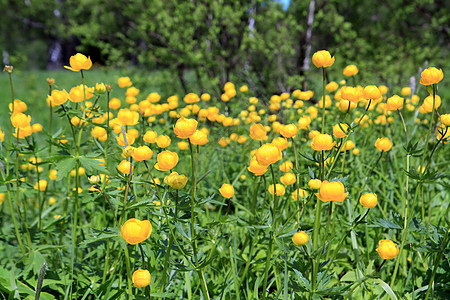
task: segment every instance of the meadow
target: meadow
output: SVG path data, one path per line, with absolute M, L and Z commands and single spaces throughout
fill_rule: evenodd
M 371 73 L 352 64 L 339 70 L 328 50 L 312 54 L 315 75 L 310 77 L 309 90 L 295 90 L 257 98 L 247 83 L 227 82 L 219 95 L 198 90 L 185 94 L 166 71 L 151 72 L 93 67 L 90 58 L 79 53 L 72 56 L 66 70 L 29 72 L 6 66 L 0 80 L 0 101 L 4 114 L 0 121 L 0 212 L 1 232 L 0 295 L 6 299 L 374 299 L 444 299 L 450 293 L 448 251 L 450 181 L 448 169 L 450 128 L 447 79 L 439 66 L 421 70 L 410 85 L 389 87 L 380 82 L 360 82 L 359 72 Z

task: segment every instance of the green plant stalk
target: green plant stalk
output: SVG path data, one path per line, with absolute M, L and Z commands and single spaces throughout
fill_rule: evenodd
M 322 108 L 322 126 L 321 133 L 324 134 L 325 124 L 325 104 L 326 88 L 325 90 L 326 82 L 326 72 L 325 67 L 322 68 L 323 74 L 323 89 Z
M 110 241 L 109 238 L 106 242 L 106 252 L 104 268 L 102 280 L 102 283 L 105 283 L 107 274 L 109 269 L 110 251 Z
M 296 176 L 295 189 L 297 193 L 297 221 L 298 227 L 300 224 L 300 200 L 298 188 L 299 182 L 299 174 L 298 176 L 299 169 L 298 160 L 295 142 L 294 137 L 291 137 L 292 142 L 294 151 L 295 162 Z
M 130 260 L 128 250 L 128 245 L 126 245 L 124 250 L 126 266 L 127 278 L 128 293 L 131 297 L 132 295 L 132 283 L 131 279 L 132 277 L 130 265 Z
M 313 231 L 313 252 L 317 250 L 319 246 L 320 226 L 321 211 L 322 201 L 317 197 L 316 207 L 316 211 L 314 224 Z M 313 294 L 316 290 L 317 277 L 320 260 L 320 256 L 319 254 L 317 260 L 313 260 L 312 276 L 311 277 L 312 284 L 312 288 Z M 321 151 L 320 169 L 320 173 L 321 181 L 325 180 L 324 179 L 324 151 Z
M 447 228 L 441 251 L 439 253 L 436 260 L 435 259 L 433 271 L 429 282 L 428 289 L 426 294 L 425 299 L 426 300 L 428 299 L 431 291 L 433 290 L 434 286 L 434 280 L 440 261 L 441 261 L 448 243 L 448 235 L 449 231 Z
M 173 237 L 171 234 L 169 237 L 169 241 L 165 256 L 163 271 L 161 282 L 160 292 L 163 292 L 165 288 L 165 283 L 167 275 L 168 264 L 169 264 L 170 253 L 173 246 Z M 177 219 L 178 201 L 178 190 L 176 190 L 176 198 L 175 203 L 176 201 L 175 208 L 175 212 L 174 216 L 175 220 Z
M 12 143 L 12 132 L 13 126 L 11 121 L 9 124 L 9 128 L 8 139 L 9 143 L 7 144 L 6 155 L 6 177 L 10 176 L 9 175 L 10 155 L 10 146 Z M 12 108 L 11 113 L 15 112 L 14 111 L 15 106 L 14 101 L 14 90 L 13 85 L 12 76 L 11 72 L 8 72 L 9 78 L 10 87 L 11 93 L 11 104 Z
M 107 125 L 106 132 L 107 136 L 105 144 L 105 165 L 107 169 L 108 167 L 108 156 L 109 144 L 110 126 L 109 127 L 110 121 L 110 109 L 109 105 L 110 101 L 110 93 L 111 92 L 107 91 Z M 106 180 L 105 181 L 106 183 Z
M 419 181 L 416 187 L 415 193 L 410 212 L 409 212 L 407 220 L 402 236 L 401 245 L 399 251 L 399 255 L 401 255 L 404 248 L 405 243 L 407 234 L 409 229 L 409 225 L 413 214 L 415 205 L 419 192 L 421 185 L 423 185 L 423 182 Z M 419 169 L 421 172 L 424 165 L 426 153 L 427 153 L 428 145 L 434 118 L 435 104 L 436 88 L 436 84 L 433 84 L 433 100 L 432 113 L 429 127 L 426 139 L 426 142 Z M 398 270 L 400 259 L 397 259 L 394 270 L 391 280 L 391 286 L 394 284 Z M 430 158 L 431 161 L 431 155 Z
M 195 231 L 195 212 L 194 208 L 195 208 L 196 197 L 197 179 L 197 175 L 194 155 L 193 148 L 192 144 L 188 138 L 189 143 L 191 158 L 191 164 L 192 172 L 191 178 L 192 182 L 191 201 L 191 233 L 193 252 L 197 271 L 199 275 L 202 291 L 206 299 L 210 299 L 209 293 L 206 282 L 203 272 L 202 268 L 198 269 L 198 258 L 197 241 Z M 197 154 L 197 167 L 198 165 L 198 161 L 199 157 Z
M 7 184 L 6 183 L 8 198 L 8 204 L 13 222 L 15 230 L 17 240 L 22 253 L 23 254 L 27 253 L 26 252 L 25 248 L 22 241 L 22 237 L 20 232 L 14 212 L 14 211 L 11 194 L 9 185 Z M 2 168 L 0 168 L 0 171 L 2 176 L 2 180 L 5 181 L 5 175 Z
M 262 299 L 264 300 L 266 297 L 266 292 L 268 280 L 268 274 L 270 267 L 270 262 L 272 257 L 273 247 L 273 241 L 274 241 L 277 224 L 276 216 L 277 216 L 276 212 L 277 206 L 277 199 L 278 197 L 276 191 L 276 182 L 272 164 L 270 164 L 270 166 L 272 177 L 274 189 L 273 206 L 272 225 L 272 229 L 270 233 L 270 237 L 268 251 L 264 273 L 263 288 L 263 295 Z

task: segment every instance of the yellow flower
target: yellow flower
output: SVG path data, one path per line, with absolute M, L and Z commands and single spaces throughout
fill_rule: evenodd
M 128 160 L 122 160 L 118 166 L 117 165 L 117 169 L 122 173 L 125 174 L 129 174 L 133 169 L 133 167 Z
M 256 123 L 250 127 L 250 136 L 252 139 L 260 141 L 265 139 L 267 135 L 267 133 L 264 126 L 262 124 Z
M 343 75 L 344 75 L 348 77 L 354 76 L 359 72 L 358 68 L 354 65 L 349 65 L 345 67 L 343 71 Z
M 179 149 L 181 150 L 185 150 L 189 147 L 189 143 L 184 141 L 181 141 L 177 143 Z
M 272 141 L 272 145 L 273 144 L 279 148 L 281 152 L 282 151 L 285 150 L 288 146 L 289 145 L 287 139 L 282 137 L 277 137 Z
M 276 184 L 274 189 L 274 185 L 272 184 L 271 184 L 268 189 L 269 193 L 273 195 L 274 195 L 276 191 L 276 196 L 281 196 L 285 194 L 285 190 L 284 186 L 280 184 Z
M 313 64 L 318 68 L 323 67 L 323 68 L 328 67 L 333 65 L 335 61 L 335 57 L 334 56 L 332 57 L 328 51 L 324 50 L 321 50 L 314 53 L 312 59 Z
M 297 134 L 298 130 L 297 126 L 293 124 L 289 124 L 282 127 L 280 132 L 282 136 L 286 137 L 287 138 L 293 137 Z
M 196 130 L 189 138 L 190 142 L 195 145 L 204 145 L 209 142 L 208 141 L 207 136 L 204 132 L 200 130 Z
M 47 101 L 48 105 L 53 107 L 55 106 L 64 104 L 69 98 L 69 95 L 65 89 L 61 90 L 63 91 L 56 90 L 52 90 L 51 95 L 47 96 Z
M 332 136 L 328 134 L 320 134 L 316 136 L 315 136 L 312 141 L 311 146 L 315 151 L 330 150 L 333 148 L 336 143 L 334 142 L 333 141 Z
M 262 166 L 267 166 L 274 163 L 278 161 L 282 158 L 282 154 L 278 147 L 276 145 L 269 143 L 265 143 L 267 144 L 262 145 L 256 152 L 255 156 L 258 163 Z
M 188 180 L 188 179 L 185 175 L 179 174 L 176 172 L 172 172 L 170 175 L 165 177 L 164 179 L 164 183 L 175 189 L 180 189 L 184 188 Z
M 49 171 L 49 179 L 52 180 L 56 180 L 57 178 L 57 170 L 53 169 Z
M 355 143 L 353 141 L 349 140 L 342 146 L 341 151 L 342 152 L 344 152 L 348 150 L 352 150 L 355 146 Z
M 293 169 L 293 163 L 289 161 L 286 161 L 282 163 L 279 168 L 282 172 L 288 172 Z
M 233 186 L 229 184 L 224 183 L 219 190 L 219 191 L 224 198 L 229 198 L 233 197 L 235 192 Z
M 250 172 L 254 173 L 255 176 L 259 176 L 265 174 L 265 173 L 267 170 L 267 166 L 264 166 L 260 165 L 256 159 L 256 157 L 253 157 L 251 161 L 249 167 L 247 168 Z
M 152 227 L 151 223 L 147 220 L 142 221 L 134 218 L 131 218 L 124 223 L 121 227 L 121 234 L 124 240 L 129 244 L 134 245 L 142 242 L 149 238 L 152 231 Z
M 102 94 L 106 92 L 106 87 L 104 83 L 96 83 L 96 91 L 98 94 Z
M 442 114 L 440 117 L 440 121 L 442 125 L 446 126 L 450 126 L 450 114 Z
M 156 140 L 157 146 L 161 148 L 166 148 L 171 145 L 171 140 L 169 136 L 165 135 L 161 135 L 156 138 Z
M 401 90 L 401 95 L 403 96 L 407 96 L 411 95 L 411 88 L 409 87 L 403 87 Z
M 120 88 L 130 87 L 132 84 L 132 83 L 129 77 L 120 77 L 118 80 L 118 84 Z
M 311 120 L 312 119 L 308 116 L 304 116 L 300 118 L 299 117 L 298 123 L 297 125 L 299 129 L 306 129 L 310 126 Z
M 248 91 L 248 86 L 246 85 L 244 85 L 239 88 L 240 92 L 244 92 L 244 93 Z
M 382 259 L 392 259 L 396 257 L 399 253 L 399 251 L 398 247 L 395 243 L 388 239 L 384 239 L 379 241 L 379 244 L 377 249 L 376 250 Z
M 26 103 L 18 99 L 15 99 L 14 102 L 14 112 L 13 109 L 13 104 L 11 103 L 9 103 L 9 110 L 13 113 L 11 114 L 21 113 L 25 112 L 27 110 L 27 106 Z
M 13 114 L 10 119 L 11 119 L 12 125 L 17 128 L 23 128 L 30 127 L 31 116 L 23 114 L 24 113 L 15 113 L 17 114 Z
M 375 100 L 379 99 L 382 95 L 377 86 L 373 85 L 369 85 L 365 87 L 363 91 L 363 96 L 364 98 L 369 100 L 370 99 Z
M 345 86 L 340 89 L 340 93 L 343 100 L 346 100 L 354 103 L 358 103 L 361 97 L 361 94 L 359 89 L 352 87 Z M 348 103 L 347 106 L 345 108 L 346 111 L 348 107 Z
M 124 136 L 121 132 L 116 138 L 118 144 L 123 147 L 124 145 L 125 147 L 125 141 Z M 127 133 L 125 133 L 126 140 L 128 143 L 128 145 L 132 145 L 134 143 L 135 139 L 133 136 Z
M 436 84 L 442 80 L 444 76 L 443 71 L 434 67 L 430 67 L 422 71 L 421 75 L 420 84 L 428 86 L 429 85 Z
M 147 131 L 144 136 L 143 139 L 145 142 L 150 143 L 155 143 L 156 141 L 157 136 L 157 132 L 155 131 Z
M 90 58 L 80 53 L 78 53 L 70 57 L 70 67 L 68 66 L 64 66 L 65 68 L 73 71 L 88 70 L 92 67 L 92 62 Z
M 362 206 L 369 209 L 375 207 L 377 204 L 377 195 L 373 193 L 366 193 L 360 197 L 360 202 Z
M 403 106 L 404 100 L 405 99 L 397 95 L 393 95 L 393 96 L 387 99 L 386 105 L 386 109 L 389 111 L 394 111 L 402 108 Z
M 102 127 L 95 126 L 91 131 L 91 135 L 95 138 L 97 139 L 102 138 L 102 137 L 107 135 L 107 134 L 106 130 Z
M 148 270 L 137 269 L 134 273 L 133 272 L 132 279 L 133 285 L 137 288 L 142 288 L 148 286 L 151 282 L 151 276 Z
M 51 205 L 54 205 L 56 203 L 56 199 L 54 197 L 50 197 L 48 202 L 50 206 Z
M 291 173 L 285 173 L 284 175 L 280 177 L 280 182 L 284 185 L 291 185 L 295 183 L 296 182 L 296 178 L 295 174 Z
M 173 128 L 175 133 L 178 137 L 183 139 L 188 138 L 196 131 L 198 122 L 197 121 L 193 119 L 189 119 L 183 117 L 179 118 Z
M 45 180 L 40 180 L 34 185 L 34 189 L 41 191 L 45 191 L 47 187 L 47 181 Z
M 92 184 L 96 184 L 100 182 L 101 181 L 101 177 L 98 175 L 93 175 L 88 178 L 88 179 L 91 185 Z
M 293 242 L 295 246 L 302 246 L 306 244 L 308 242 L 309 238 L 308 234 L 303 231 L 299 231 L 301 232 L 295 232 L 292 238 L 292 242 Z
M 349 193 L 345 193 L 345 188 L 341 181 L 336 181 L 330 182 L 326 181 L 323 181 L 320 187 L 319 193 L 316 193 L 316 195 L 321 201 L 326 202 L 332 201 L 333 202 L 343 202 L 347 196 L 348 194 Z
M 31 125 L 26 127 L 21 127 L 23 128 L 16 127 L 15 132 L 13 135 L 16 137 L 19 137 L 17 138 L 22 139 L 29 136 L 33 133 Z
M 421 113 L 427 113 L 432 112 L 433 108 L 433 97 L 434 96 L 430 95 L 429 96 L 425 98 L 423 104 L 420 106 L 419 111 Z M 434 108 L 436 109 L 440 107 L 441 105 L 441 98 L 439 95 L 435 95 Z
M 85 84 L 84 88 L 82 84 L 78 86 L 72 87 L 69 93 L 69 100 L 76 103 L 89 99 L 93 97 L 93 90 L 95 89 L 87 87 Z
M 178 156 L 176 152 L 173 152 L 165 150 L 158 154 L 157 159 L 157 163 L 155 164 L 155 168 L 160 171 L 166 171 L 170 170 L 176 166 L 178 162 Z
M 392 148 L 393 144 L 392 143 L 389 139 L 390 138 L 384 137 L 386 138 L 379 138 L 376 140 L 375 147 L 380 151 L 388 151 Z
M 190 93 L 186 95 L 185 96 L 183 100 L 184 102 L 188 104 L 192 104 L 200 101 L 200 99 L 198 95 L 194 93 Z
M 308 193 L 304 190 L 299 188 L 300 189 L 297 189 L 293 192 L 291 194 L 291 198 L 295 200 L 298 200 L 298 197 L 303 198 L 304 198 L 308 197 Z
M 346 124 L 337 124 L 333 126 L 333 135 L 337 138 L 344 138 L 346 136 L 347 132 L 349 126 Z M 343 128 L 344 130 L 344 131 L 342 130 Z
M 312 189 L 320 189 L 321 184 L 322 184 L 321 180 L 317 179 L 311 179 L 310 181 L 309 179 L 308 186 Z
M 141 146 L 133 150 L 132 156 L 135 161 L 139 161 L 148 160 L 152 157 L 153 153 L 153 151 L 147 146 Z
M 326 88 L 329 93 L 333 92 L 338 89 L 339 85 L 334 81 L 332 81 L 326 85 Z
M 117 115 L 117 119 L 119 120 L 122 125 L 135 125 L 138 123 L 139 119 L 139 113 L 135 111 L 131 111 L 130 109 L 120 109 Z

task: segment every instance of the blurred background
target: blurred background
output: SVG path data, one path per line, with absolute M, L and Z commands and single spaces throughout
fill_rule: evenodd
M 171 88 L 183 92 L 207 90 L 218 93 L 225 82 L 232 81 L 248 84 L 257 96 L 290 91 L 297 88 L 306 88 L 317 70 L 311 63 L 311 56 L 316 50 L 327 49 L 336 57 L 336 64 L 329 70 L 333 81 L 342 77 L 342 68 L 349 64 L 356 64 L 360 70 L 358 82 L 362 84 L 372 82 L 388 85 L 409 85 L 409 78 L 428 65 L 448 69 L 450 1 L 414 0 L 290 0 L 269 1 L 255 0 L 210 0 L 196 1 L 168 0 L 136 1 L 88 0 L 0 0 L 0 8 L 2 12 L 0 46 L 3 64 L 11 64 L 18 70 L 58 70 L 68 63 L 69 57 L 77 52 L 89 55 L 97 68 L 111 71 L 127 68 L 124 75 L 135 75 L 137 85 L 150 81 L 169 81 Z

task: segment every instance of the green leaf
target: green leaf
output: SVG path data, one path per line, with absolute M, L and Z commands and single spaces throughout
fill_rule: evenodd
M 73 170 L 76 164 L 76 159 L 72 157 L 61 160 L 57 163 L 56 164 L 55 168 L 57 171 L 57 181 L 64 179 L 68 174 L 71 170 Z
M 378 279 L 374 279 L 374 282 L 379 284 L 386 292 L 390 297 L 391 299 L 395 299 L 395 300 L 399 299 L 397 297 L 390 286 L 385 282 L 383 280 L 376 278 Z
M 378 219 L 368 226 L 371 227 L 379 227 L 389 229 L 401 229 L 403 228 L 399 225 L 392 222 L 392 221 L 380 218 L 378 218 Z
M 91 173 L 95 171 L 98 171 L 105 174 L 109 173 L 105 166 L 101 164 L 102 163 L 97 160 L 92 158 L 83 157 L 79 157 L 80 164 L 85 168 L 88 173 Z

